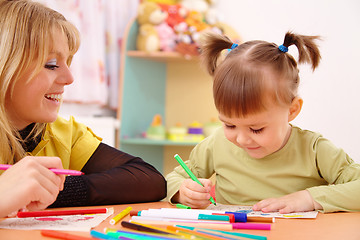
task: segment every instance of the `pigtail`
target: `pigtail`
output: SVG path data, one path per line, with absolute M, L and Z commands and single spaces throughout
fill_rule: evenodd
M 202 36 L 200 40 L 200 44 L 201 58 L 202 63 L 206 68 L 210 75 L 213 76 L 215 71 L 217 67 L 217 63 L 220 56 L 222 50 L 226 49 L 230 49 L 233 44 L 231 40 L 228 37 L 211 32 L 207 32 L 202 35 Z
M 298 63 L 309 63 L 312 65 L 312 69 L 315 70 L 315 69 L 319 64 L 321 57 L 320 52 L 318 46 L 315 42 L 315 40 L 319 40 L 321 38 L 318 36 L 308 36 L 295 34 L 291 32 L 288 31 L 285 36 L 283 46 L 288 47 L 292 45 L 294 45 L 298 48 L 299 56 Z

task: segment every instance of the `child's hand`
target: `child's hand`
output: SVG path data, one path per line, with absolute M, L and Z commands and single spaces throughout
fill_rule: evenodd
M 207 179 L 199 179 L 199 181 L 204 185 L 202 186 L 200 185 L 194 181 L 190 179 L 185 179 L 182 183 L 179 190 L 178 201 L 179 202 L 186 205 L 191 207 L 192 208 L 205 208 L 210 204 L 209 200 L 211 195 L 210 194 L 212 184 L 211 180 Z
M 279 213 L 284 214 L 294 212 L 309 211 L 322 209 L 322 206 L 313 200 L 312 196 L 310 194 L 307 190 L 304 190 L 289 194 L 279 198 L 271 198 L 265 199 L 257 203 L 253 207 L 253 211 L 274 212 L 279 211 Z

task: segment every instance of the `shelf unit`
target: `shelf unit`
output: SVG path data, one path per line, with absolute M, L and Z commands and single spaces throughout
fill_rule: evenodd
M 193 121 L 204 123 L 209 121 L 213 118 L 217 118 L 217 113 L 213 103 L 212 94 L 212 79 L 201 66 L 197 57 L 187 58 L 175 52 L 161 52 L 149 53 L 136 51 L 136 39 L 138 28 L 138 23 L 134 19 L 129 24 L 124 36 L 120 72 L 119 95 L 119 108 L 117 112 L 117 117 L 121 123 L 119 138 L 119 148 L 123 151 L 142 158 L 153 165 L 161 172 L 165 174 L 172 170 L 177 164 L 173 157 L 177 152 L 185 160 L 196 143 L 191 142 L 155 141 L 141 137 L 150 125 L 155 114 L 161 114 L 164 124 L 167 128 L 179 123 L 186 127 Z

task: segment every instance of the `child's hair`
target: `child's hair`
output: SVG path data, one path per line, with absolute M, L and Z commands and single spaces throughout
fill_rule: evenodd
M 214 80 L 213 87 L 213 94 L 215 105 L 218 111 L 223 114 L 230 117 L 243 117 L 250 114 L 254 114 L 265 110 L 269 101 L 279 104 L 291 104 L 292 100 L 297 96 L 297 91 L 299 84 L 299 72 L 296 61 L 287 51 L 289 46 L 294 45 L 298 48 L 299 56 L 298 63 L 311 63 L 313 71 L 318 66 L 321 57 L 318 47 L 315 42 L 318 36 L 305 36 L 287 32 L 284 39 L 284 43 L 280 47 L 275 44 L 264 41 L 249 41 L 237 46 L 228 37 L 209 32 L 203 35 L 201 41 L 201 56 L 203 63 Z M 224 60 L 219 64 L 221 54 L 223 49 L 230 49 Z
M 0 163 L 13 163 L 21 159 L 26 154 L 21 144 L 22 140 L 16 128 L 10 123 L 6 110 L 6 98 L 11 98 L 14 86 L 17 81 L 26 76 L 30 81 L 43 68 L 52 49 L 52 44 L 56 33 L 60 32 L 66 36 L 68 41 L 70 56 L 66 63 L 70 65 L 73 55 L 78 50 L 80 42 L 80 36 L 76 27 L 66 20 L 63 15 L 39 3 L 28 0 L 0 0 L 0 85 L 1 89 L 0 110 Z M 37 123 L 34 129 L 34 133 L 29 135 L 36 136 L 45 128 L 45 123 Z

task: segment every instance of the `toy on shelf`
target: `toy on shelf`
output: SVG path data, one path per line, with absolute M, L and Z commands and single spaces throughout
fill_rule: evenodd
M 137 17 L 137 21 L 139 25 L 139 29 L 136 46 L 138 50 L 149 52 L 159 51 L 160 47 L 160 39 L 156 27 L 160 24 L 164 22 L 167 17 L 167 13 L 162 11 L 160 7 L 157 3 L 144 1 L 139 5 L 138 10 Z
M 153 117 L 153 120 L 150 127 L 147 129 L 146 134 L 146 138 L 154 140 L 165 140 L 166 138 L 166 130 L 162 123 L 162 119 L 161 115 L 157 114 Z
M 139 4 L 138 11 L 137 21 L 139 25 L 136 48 L 140 51 L 144 51 L 149 53 L 158 51 L 169 52 L 177 52 L 184 56 L 189 58 L 199 55 L 199 41 L 201 33 L 205 31 L 211 31 L 226 35 L 231 38 L 234 42 L 240 42 L 227 35 L 227 28 L 226 24 L 221 23 L 221 17 L 214 4 L 219 0 L 144 0 Z
M 202 124 L 196 121 L 195 121 L 189 125 L 188 129 L 188 133 L 186 137 L 187 140 L 190 141 L 199 142 L 203 140 L 204 138 Z
M 176 123 L 176 125 L 168 129 L 168 140 L 173 141 L 181 142 L 186 140 L 185 139 L 187 134 L 187 128 L 182 126 L 181 123 Z

